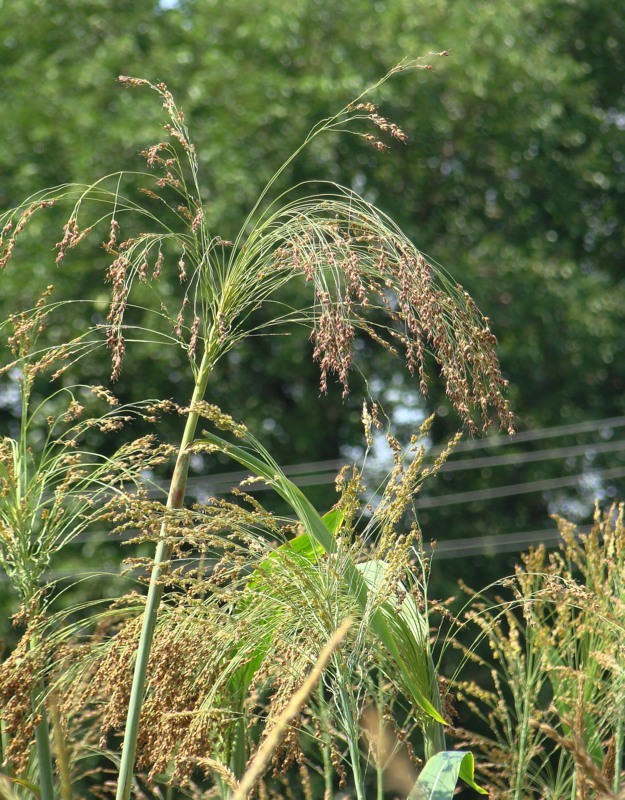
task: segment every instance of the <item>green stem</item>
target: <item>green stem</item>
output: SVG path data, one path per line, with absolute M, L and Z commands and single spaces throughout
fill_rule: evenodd
M 137 652 L 121 757 L 116 800 L 129 800 L 133 777 L 140 718 L 146 683 L 147 668 L 156 624 L 158 610 L 163 593 L 162 575 L 172 552 L 172 544 L 162 540 L 157 545 Z M 199 416 L 196 412 L 190 411 L 187 418 L 169 491 L 167 503 L 167 509 L 178 509 L 183 507 L 189 463 L 189 455 L 187 449 L 194 439 Z M 214 361 L 211 349 L 207 344 L 197 376 L 191 403 L 191 408 L 204 398 L 208 380 Z M 164 522 L 162 533 L 166 533 Z
M 530 702 L 530 689 L 535 687 L 526 687 L 522 710 L 522 714 L 519 721 L 518 732 L 517 766 L 514 791 L 514 800 L 521 800 L 524 796 L 524 783 L 523 779 L 527 774 L 526 754 L 529 732 Z
M 344 730 L 347 740 L 349 755 L 357 800 L 366 800 L 364 791 L 359 744 L 360 732 L 358 723 L 355 718 L 354 698 L 349 684 L 342 675 L 338 683 L 338 697 L 344 722 Z
M 53 697 L 50 703 L 50 714 L 57 769 L 59 780 L 61 800 L 72 800 L 72 788 L 70 759 L 63 733 L 60 711 L 57 703 Z
M 240 709 L 241 717 L 235 722 L 234 737 L 230 765 L 232 771 L 237 779 L 240 780 L 245 772 L 247 760 L 245 741 L 245 720 L 243 714 L 243 708 Z
M 40 720 L 35 729 L 36 752 L 39 772 L 40 792 L 41 800 L 54 800 L 54 784 L 52 756 L 50 742 L 50 734 L 46 710 L 43 702 L 44 690 L 42 684 L 38 692 L 34 691 L 32 700 L 34 713 L 38 714 Z M 37 709 L 39 700 L 42 705 Z
M 427 716 L 423 725 L 424 745 L 426 762 L 437 753 L 446 751 L 445 726 L 431 716 Z M 440 693 L 438 685 L 436 668 L 430 653 L 428 655 L 428 663 L 431 674 L 429 699 L 438 714 L 442 717 L 442 707 Z
M 5 720 L 0 718 L 0 763 L 4 763 L 9 744 L 9 737 Z M 10 776 L 13 774 L 10 766 L 6 765 L 2 774 Z
M 364 791 L 360 760 L 360 753 L 358 745 L 358 734 L 353 732 L 349 736 L 348 743 L 352 768 L 357 800 L 366 800 Z
M 54 800 L 54 776 L 49 727 L 45 702 L 45 685 L 42 679 L 31 691 L 31 701 L 33 713 L 39 718 L 39 722 L 35 727 L 35 741 L 40 787 L 40 800 Z M 31 650 L 36 650 L 38 646 L 37 637 L 32 636 L 29 645 Z
M 382 676 L 380 671 L 377 677 L 377 718 L 378 726 L 376 748 L 376 800 L 383 800 L 384 794 L 384 765 L 383 761 L 386 757 L 384 721 L 383 712 L 384 708 L 382 689 Z
M 615 753 L 614 766 L 613 789 L 615 795 L 619 795 L 620 785 L 620 781 L 622 765 L 623 739 L 623 720 L 619 719 L 615 733 Z

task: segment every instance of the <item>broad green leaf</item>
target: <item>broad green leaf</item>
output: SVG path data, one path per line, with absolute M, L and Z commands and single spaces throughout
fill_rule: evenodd
M 459 777 L 472 788 L 481 794 L 488 794 L 485 790 L 477 785 L 474 780 L 474 763 L 472 753 L 465 751 L 445 751 L 436 754 L 428 760 L 413 788 L 408 796 L 407 800 L 451 800 Z
M 306 530 L 328 554 L 336 552 L 336 540 L 314 507 L 299 488 L 288 479 L 261 445 L 250 437 L 249 441 L 261 458 L 251 454 L 248 450 L 232 444 L 215 434 L 203 431 L 205 441 L 216 446 L 223 452 L 258 476 L 264 478 L 291 507 Z M 402 644 L 403 625 L 377 608 L 370 619 L 373 631 L 390 654 L 403 677 L 405 686 L 413 702 L 439 725 L 444 725 L 445 721 L 429 697 L 433 697 L 431 684 L 426 692 L 422 691 L 414 679 L 414 670 Z M 355 565 L 348 563 L 345 567 L 344 576 L 348 589 L 362 610 L 366 608 L 368 593 L 367 583 Z
M 382 617 L 396 648 L 395 652 L 391 652 L 391 659 L 386 668 L 390 673 L 395 673 L 399 663 L 401 681 L 405 694 L 414 700 L 418 697 L 430 698 L 436 706 L 437 716 L 429 714 L 439 725 L 425 726 L 429 729 L 424 731 L 427 755 L 431 755 L 439 750 L 444 749 L 444 736 L 440 727 L 439 696 L 436 673 L 429 647 L 429 635 L 427 622 L 419 610 L 414 599 L 407 591 L 398 611 L 395 596 L 390 597 L 380 605 L 377 613 Z M 357 565 L 357 569 L 363 576 L 369 590 L 375 594 L 383 590 L 389 563 L 381 560 L 370 560 Z M 389 649 L 385 641 L 384 646 Z
M 271 588 L 266 579 L 271 577 L 272 567 L 285 553 L 309 561 L 313 561 L 325 551 L 307 531 L 282 544 L 262 560 L 257 566 L 247 584 L 247 588 L 257 590 L 262 587 Z
M 327 528 L 332 534 L 336 536 L 345 518 L 345 513 L 343 509 L 339 508 L 334 508 L 324 514 L 322 519 Z
M 258 589 L 262 586 L 271 589 L 266 584 L 266 576 L 270 576 L 272 565 L 285 553 L 299 557 L 305 560 L 313 561 L 325 551 L 309 532 L 304 532 L 285 542 L 261 561 L 257 566 L 247 585 L 250 589 Z M 322 517 L 323 522 L 331 533 L 336 534 L 344 518 L 344 512 L 340 509 L 332 509 Z

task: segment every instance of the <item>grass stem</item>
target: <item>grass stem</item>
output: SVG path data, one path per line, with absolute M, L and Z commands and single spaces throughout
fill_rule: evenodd
M 620 790 L 623 748 L 623 719 L 619 718 L 614 736 L 615 736 L 615 752 L 614 767 L 613 790 L 615 795 L 619 795 Z
M 324 800 L 332 800 L 333 794 L 333 769 L 331 757 L 331 738 L 329 730 L 330 723 L 325 700 L 323 685 L 321 681 L 318 686 L 318 692 L 320 715 L 322 719 L 321 738 L 321 749 L 323 764 L 324 788 Z
M 43 687 L 41 687 L 37 697 L 33 694 L 33 710 L 41 718 L 35 729 L 35 738 L 37 758 L 39 772 L 40 794 L 41 800 L 54 800 L 54 781 L 52 755 L 50 743 L 50 734 L 47 714 L 43 703 L 39 709 L 37 700 L 42 698 L 44 694 Z
M 52 725 L 52 735 L 59 781 L 60 796 L 61 800 L 72 800 L 72 788 L 70 759 L 63 732 L 59 707 L 55 698 L 51 698 L 50 705 L 50 717 Z
M 35 728 L 35 747 L 39 772 L 40 794 L 40 800 L 54 800 L 54 776 L 50 737 L 50 732 L 45 701 L 45 685 L 42 679 L 31 691 L 31 699 L 33 714 L 40 719 Z M 36 650 L 38 646 L 37 637 L 31 637 L 29 644 L 31 650 Z
M 141 710 L 145 693 L 147 669 L 156 624 L 158 609 L 162 598 L 164 586 L 162 580 L 164 569 L 172 551 L 172 545 L 162 539 L 157 546 L 145 608 L 135 664 L 122 750 L 116 798 L 120 800 L 129 800 L 133 776 Z M 198 414 L 192 410 L 188 414 L 170 486 L 167 503 L 168 509 L 178 509 L 183 506 L 189 465 L 189 455 L 187 449 L 194 439 L 198 421 Z M 211 347 L 207 344 L 197 375 L 195 387 L 191 402 L 191 408 L 203 399 L 214 359 Z

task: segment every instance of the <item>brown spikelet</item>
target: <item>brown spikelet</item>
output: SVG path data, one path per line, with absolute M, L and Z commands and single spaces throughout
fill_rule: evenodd
M 107 345 L 112 352 L 112 369 L 111 380 L 116 381 L 119 377 L 125 351 L 125 344 L 122 329 L 124 315 L 127 303 L 128 291 L 126 280 L 129 263 L 126 256 L 122 255 L 117 257 L 108 270 L 107 279 L 112 285 L 112 296 L 107 319 Z
M 149 81 L 145 79 L 141 79 L 128 76 L 120 75 L 118 78 L 118 82 L 130 86 L 137 86 L 150 85 Z
M 55 205 L 56 200 L 40 200 L 29 204 L 26 208 L 22 208 L 21 213 L 16 222 L 12 218 L 4 225 L 0 234 L 0 270 L 4 269 L 11 258 L 14 251 L 17 237 L 23 232 L 33 215 L 40 209 L 51 207 Z M 4 241 L 8 234 L 8 241 Z

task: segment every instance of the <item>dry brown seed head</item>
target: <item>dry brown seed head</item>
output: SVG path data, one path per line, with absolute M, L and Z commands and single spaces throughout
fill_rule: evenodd
M 194 358 L 196 354 L 199 335 L 200 323 L 200 319 L 198 315 L 194 315 L 194 317 L 191 329 L 191 334 L 188 347 L 188 351 L 190 358 Z
M 145 79 L 141 79 L 128 76 L 120 75 L 117 80 L 121 83 L 130 86 L 137 86 L 150 85 L 149 81 Z
M 103 244 L 104 249 L 108 252 L 114 252 L 115 245 L 116 245 L 119 232 L 119 224 L 115 218 L 113 217 L 111 221 L 109 233 L 109 241 Z

